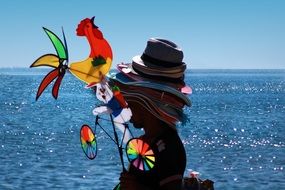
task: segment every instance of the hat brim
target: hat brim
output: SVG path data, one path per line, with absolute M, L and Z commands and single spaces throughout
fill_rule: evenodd
M 157 80 L 144 77 L 140 75 L 133 69 L 132 64 L 133 63 L 123 64 L 123 63 L 117 65 L 117 69 L 127 77 L 131 79 L 129 82 L 134 81 L 144 81 L 154 83 L 158 83 L 163 85 L 167 85 L 172 87 L 181 92 L 184 94 L 192 94 L 192 90 L 191 87 L 186 85 L 183 81 L 179 82 L 173 82 Z
M 159 72 L 165 74 L 183 73 L 186 69 L 186 65 L 187 64 L 183 63 L 181 65 L 173 67 L 160 67 L 150 62 L 143 60 L 142 59 L 140 55 L 138 55 L 133 57 L 132 62 L 137 64 L 139 67 L 147 69 L 154 72 Z
M 125 98 L 128 103 L 134 102 L 139 104 L 145 108 L 147 110 L 153 115 L 162 121 L 169 124 L 168 126 L 175 130 L 176 130 L 175 124 L 178 120 L 179 122 L 179 117 L 169 114 L 165 109 L 161 109 L 161 106 L 158 105 L 152 100 L 140 93 L 126 93 L 123 91 L 121 91 Z
M 120 72 L 113 76 L 109 76 L 111 80 L 115 80 L 122 84 L 132 86 L 139 87 L 150 88 L 156 90 L 167 92 L 175 97 L 176 97 L 183 101 L 185 105 L 190 106 L 191 106 L 191 102 L 189 98 L 180 91 L 177 90 L 173 88 L 163 84 L 151 82 L 149 81 L 130 81 L 130 79 L 122 73 Z

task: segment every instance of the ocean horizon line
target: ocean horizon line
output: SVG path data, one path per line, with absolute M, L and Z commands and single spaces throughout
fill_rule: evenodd
M 279 75 L 277 76 L 284 75 L 285 77 L 285 69 L 192 69 L 190 68 L 185 71 L 185 77 L 189 77 L 190 75 L 194 76 L 199 75 L 216 76 L 233 75 L 231 76 L 252 75 Z M 46 67 L 38 68 L 33 68 L 17 67 L 3 68 L 4 67 L 0 68 L 0 75 L 15 75 L 13 76 L 22 75 L 45 75 L 50 72 L 53 68 Z M 111 69 L 110 72 L 111 73 L 119 72 L 116 69 Z M 66 72 L 69 73 L 71 72 Z
M 211 71 L 218 70 L 218 71 L 225 70 L 284 70 L 285 72 L 285 68 L 188 68 L 185 70 L 213 70 Z M 8 70 L 25 69 L 29 70 L 32 68 L 28 67 L 0 67 L 0 70 Z M 42 68 L 38 67 L 40 68 L 35 68 L 39 70 L 48 70 L 51 68 L 47 67 L 40 67 Z M 116 70 L 116 68 L 112 68 L 109 70 Z M 34 70 L 36 69 L 34 68 L 32 69 Z

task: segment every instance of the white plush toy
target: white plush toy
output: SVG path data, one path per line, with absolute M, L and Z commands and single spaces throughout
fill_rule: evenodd
M 112 114 L 114 119 L 114 124 L 121 132 L 125 134 L 123 138 L 123 142 L 126 144 L 131 137 L 130 131 L 125 127 L 124 123 L 128 122 L 131 118 L 132 114 L 131 109 L 127 107 L 127 104 L 120 93 L 119 89 L 116 87 L 112 91 L 109 86 L 106 80 L 104 80 L 100 82 L 102 83 L 98 83 L 94 86 L 96 86 L 96 96 L 99 100 L 105 104 L 105 105 L 97 107 L 92 111 L 95 116 L 103 114 Z

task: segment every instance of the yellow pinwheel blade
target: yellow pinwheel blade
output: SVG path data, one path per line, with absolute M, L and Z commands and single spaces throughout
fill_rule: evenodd
M 38 58 L 30 67 L 46 66 L 57 68 L 58 68 L 59 64 L 59 57 L 57 55 L 51 54 L 47 54 L 45 55 L 44 55 Z
M 93 58 L 88 57 L 86 60 L 79 62 L 72 63 L 69 68 L 69 71 L 75 76 L 82 81 L 88 84 L 93 83 L 97 83 L 101 81 L 103 76 L 104 76 L 109 72 L 112 62 L 113 61 L 109 58 L 106 59 L 106 63 L 101 65 L 95 66 L 92 65 Z

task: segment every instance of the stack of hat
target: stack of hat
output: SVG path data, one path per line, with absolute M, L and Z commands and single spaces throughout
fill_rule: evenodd
M 123 63 L 118 65 L 118 69 L 129 77 L 136 81 L 147 81 L 165 84 L 169 85 L 186 94 L 192 94 L 192 89 L 184 83 L 184 73 L 186 69 L 186 65 L 183 61 L 183 51 L 174 43 L 170 41 L 165 39 L 151 38 L 148 42 L 143 54 L 133 57 L 132 63 L 126 64 Z
M 111 78 L 111 81 L 120 87 L 127 102 L 130 101 L 137 101 L 144 102 L 148 108 L 152 111 L 152 113 L 162 120 L 167 121 L 170 125 L 175 126 L 176 121 L 181 121 L 183 117 L 183 113 L 182 108 L 186 105 L 190 107 L 191 103 L 186 94 L 192 94 L 192 89 L 184 83 L 184 73 L 186 69 L 186 65 L 183 61 L 183 51 L 174 43 L 166 39 L 150 38 L 148 42 L 143 54 L 132 58 L 132 63 L 123 63 L 118 65 L 117 67 L 120 72 Z

